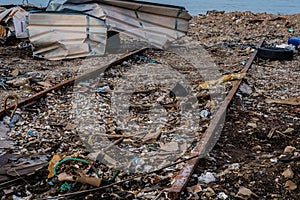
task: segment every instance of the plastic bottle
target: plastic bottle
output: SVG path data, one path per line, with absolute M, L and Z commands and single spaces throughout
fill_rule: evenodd
M 293 37 L 295 38 L 291 38 L 288 40 L 288 44 L 291 44 L 297 48 L 295 49 L 299 49 L 300 47 L 300 38 Z

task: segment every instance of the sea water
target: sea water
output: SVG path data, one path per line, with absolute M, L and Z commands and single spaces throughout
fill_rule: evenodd
M 272 14 L 296 14 L 300 13 L 299 0 L 143 0 L 145 1 L 149 1 L 157 3 L 169 4 L 183 6 L 189 11 L 191 15 L 205 14 L 209 10 L 216 10 L 229 12 L 236 11 L 250 11 L 254 13 L 266 12 Z M 48 0 L 28 0 L 29 3 L 39 7 L 44 7 L 48 5 Z M 22 2 L 26 2 L 26 0 L 0 0 L 0 5 L 15 4 L 22 4 Z

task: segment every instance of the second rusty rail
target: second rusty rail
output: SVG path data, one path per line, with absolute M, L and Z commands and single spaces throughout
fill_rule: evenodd
M 35 94 L 29 97 L 25 98 L 21 100 L 20 101 L 8 106 L 5 106 L 5 108 L 0 110 L 0 119 L 4 117 L 7 113 L 7 111 L 15 109 L 17 107 L 21 107 L 30 104 L 35 101 L 43 97 L 48 93 L 52 91 L 57 90 L 65 86 L 71 85 L 75 83 L 75 81 L 78 81 L 83 80 L 86 78 L 90 78 L 96 76 L 101 73 L 103 72 L 109 67 L 120 64 L 122 62 L 135 54 L 140 53 L 146 50 L 148 48 L 143 48 L 138 50 L 137 50 L 123 56 L 121 58 L 114 61 L 106 65 L 81 75 L 62 82 L 42 91 Z

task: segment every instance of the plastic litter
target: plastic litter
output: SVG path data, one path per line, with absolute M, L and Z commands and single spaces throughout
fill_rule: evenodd
M 200 113 L 201 118 L 207 118 L 210 114 L 210 112 L 206 110 L 202 110 Z
M 290 50 L 292 50 L 294 53 L 296 50 L 296 49 L 294 45 L 290 44 L 282 44 L 280 45 L 276 45 L 276 48 L 284 48 Z
M 4 88 L 2 89 L 7 89 L 8 85 L 6 84 L 6 80 L 2 78 L 0 78 L 0 87 Z
M 296 49 L 299 49 L 300 43 L 300 38 L 299 37 L 296 37 L 288 39 L 288 44 L 290 44 L 296 47 Z
M 213 182 L 217 181 L 216 180 L 215 176 L 214 174 L 210 172 L 206 172 L 206 173 L 201 174 L 200 178 L 199 176 L 198 179 L 199 183 L 201 184 L 205 183 L 206 184 Z
M 81 174 L 78 176 L 68 175 L 68 174 L 64 172 L 58 175 L 58 180 L 61 181 L 70 181 L 84 183 L 89 184 L 96 187 L 99 187 L 102 181 L 102 179 L 94 177 L 90 177 L 86 175 Z
M 16 114 L 14 114 L 9 124 L 9 127 L 13 128 L 19 119 L 19 116 Z
M 49 171 L 48 178 L 52 178 L 54 175 L 54 167 L 61 159 L 62 158 L 58 155 L 54 155 L 49 163 L 48 170 Z
M 57 171 L 56 170 L 58 166 L 65 162 L 70 161 L 76 161 L 84 163 L 89 164 L 89 162 L 83 159 L 75 158 L 68 158 L 64 159 L 60 161 L 56 164 L 55 165 L 53 171 L 54 169 L 54 175 L 57 176 Z
M 36 135 L 31 131 L 30 131 L 26 133 L 32 137 L 36 137 Z
M 62 185 L 61 184 L 60 190 L 61 192 L 65 192 L 70 190 L 71 188 L 71 184 L 70 184 L 66 182 Z
M 221 78 L 217 80 L 213 80 L 200 83 L 197 87 L 198 90 L 208 89 L 215 85 L 216 85 L 226 82 L 237 80 L 243 79 L 246 75 L 245 73 L 237 73 L 235 74 L 231 74 L 222 76 Z
M 97 91 L 100 92 L 109 92 L 110 91 L 110 87 L 109 86 L 105 86 L 103 87 L 97 88 Z
M 218 193 L 217 198 L 221 200 L 225 200 L 229 197 L 223 192 L 219 192 L 221 193 Z
M 50 181 L 46 182 L 49 184 L 47 185 L 54 186 L 54 183 Z

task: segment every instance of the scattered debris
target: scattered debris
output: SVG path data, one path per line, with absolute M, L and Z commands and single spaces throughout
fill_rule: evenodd
M 246 200 L 252 197 L 254 197 L 258 198 L 258 196 L 249 189 L 245 187 L 240 187 L 238 192 L 236 196 L 238 198 L 244 200 Z
M 225 75 L 219 79 L 217 80 L 210 81 L 204 82 L 198 85 L 197 88 L 199 90 L 209 89 L 211 87 L 215 85 L 216 85 L 226 82 L 230 81 L 239 80 L 243 79 L 246 75 L 246 73 L 241 73 L 243 74 L 235 74 Z
M 257 56 L 264 59 L 279 60 L 292 60 L 294 55 L 294 51 L 289 49 L 284 48 L 268 47 L 261 47 L 258 49 L 258 53 Z
M 227 200 L 228 198 L 228 194 L 227 196 L 224 192 L 220 192 L 219 194 L 218 192 L 217 198 L 221 200 Z
M 285 100 L 280 100 L 266 99 L 265 102 L 268 103 L 272 103 L 283 104 L 290 105 L 299 106 L 300 104 L 300 97 L 295 97 L 297 98 L 292 98 Z
M 28 17 L 29 13 L 22 8 L 18 6 L 12 8 L 4 10 L 1 12 L 0 10 L 0 21 L 8 26 L 10 32 L 9 35 L 13 35 L 18 38 L 28 38 L 28 35 L 26 27 L 26 18 Z M 4 31 L 2 27 L 0 30 L 2 29 L 2 34 L 2 39 L 5 35 L 7 38 L 7 34 L 3 34 Z
M 245 83 L 241 84 L 241 86 L 239 88 L 240 91 L 244 94 L 245 94 L 249 95 L 253 92 L 251 87 Z
M 292 191 L 297 189 L 297 186 L 293 181 L 289 180 L 287 181 L 286 181 L 284 185 L 287 190 Z
M 200 199 L 228 199 L 234 197 L 236 190 L 240 192 L 240 198 L 298 199 L 297 192 L 299 156 L 299 141 L 296 136 L 299 131 L 299 108 L 288 104 L 265 103 L 265 99 L 289 100 L 299 96 L 299 66 L 298 53 L 295 51 L 293 61 L 276 61 L 256 59 L 244 82 L 247 86 L 238 92 L 227 112 L 226 122 L 221 137 L 216 146 L 206 158 L 200 160 L 191 179 L 187 184 L 187 188 L 178 195 L 183 199 L 193 198 Z M 141 174 L 140 178 L 133 174 L 122 172 L 115 177 L 116 182 L 105 182 L 115 175 L 115 170 L 98 161 L 87 164 L 78 162 L 66 162 L 57 167 L 57 175 L 63 174 L 71 181 L 59 181 L 57 177 L 46 178 L 59 161 L 54 161 L 51 167 L 50 162 L 54 159 L 53 155 L 61 155 L 62 159 L 70 156 L 89 160 L 85 156 L 89 153 L 77 136 L 80 126 L 70 119 L 68 114 L 73 105 L 69 102 L 73 94 L 67 85 L 63 90 L 52 90 L 42 100 L 24 103 L 25 107 L 16 110 L 15 115 L 19 116 L 18 120 L 8 126 L 12 119 L 8 116 L 0 123 L 0 127 L 4 126 L 6 130 L 5 139 L 11 140 L 11 146 L 6 150 L 0 143 L 0 168 L 6 170 L 0 170 L 0 196 L 5 199 L 23 199 L 28 198 L 37 199 L 46 197 L 80 199 L 103 198 L 154 199 L 165 198 L 165 192 L 174 180 L 175 175 L 185 164 L 179 163 L 152 174 Z M 250 23 L 250 19 L 275 19 L 275 15 L 232 12 L 232 13 L 212 12 L 208 15 L 200 15 L 192 19 L 189 35 L 200 41 L 213 58 L 222 75 L 241 74 L 241 66 L 247 65 L 248 58 L 261 38 L 265 38 L 275 45 L 285 43 L 292 34 L 287 32 L 286 22 L 290 22 L 290 29 L 299 30 L 299 23 L 295 23 L 299 18 L 298 14 L 287 18 L 293 20 L 266 20 Z M 16 48 L 25 44 L 16 45 L 11 47 L 0 46 L 1 58 L 0 68 L 4 87 L 0 84 L 2 106 L 4 96 L 15 92 L 23 99 L 44 90 L 48 83 L 54 85 L 73 78 L 79 72 L 98 66 L 116 57 L 55 61 L 35 60 L 31 58 L 32 53 L 30 49 Z M 123 145 L 133 144 L 133 150 L 137 144 L 146 151 L 155 151 L 154 142 L 163 138 L 167 140 L 173 133 L 153 132 L 149 138 L 143 138 L 136 142 L 136 136 L 124 137 L 120 131 L 112 126 L 115 121 L 110 118 L 103 118 L 93 130 L 107 136 L 114 144 Z M 108 77 L 104 85 L 84 81 L 78 85 L 79 91 L 91 92 L 96 95 L 95 100 L 104 107 L 91 107 L 89 111 L 102 109 L 109 104 L 109 96 L 114 87 Z M 210 113 L 209 117 L 201 118 L 201 131 L 205 131 L 219 101 L 213 100 L 207 101 L 207 89 L 197 90 L 197 96 L 203 103 L 200 108 Z M 111 76 L 118 76 L 132 64 L 132 60 L 138 63 L 151 62 L 165 62 L 154 52 L 147 52 L 136 59 L 132 58 L 119 65 L 120 69 L 114 68 Z M 14 87 L 5 83 L 23 76 L 29 80 L 30 91 L 20 86 Z M 198 183 L 198 176 L 203 175 L 206 170 L 212 173 L 218 182 Z M 169 96 L 158 94 L 154 99 L 165 104 Z M 195 87 L 204 81 L 196 76 L 193 80 Z M 228 81 L 223 83 L 228 91 L 235 83 Z M 181 147 L 161 144 L 168 151 Z M 189 74 L 194 73 L 187 68 L 183 68 L 184 73 Z M 109 90 L 97 91 L 107 85 L 111 86 Z M 133 109 L 145 109 L 138 104 L 134 104 Z M 280 155 L 287 146 L 294 147 Z M 188 147 L 193 148 L 196 143 L 190 143 Z M 40 161 L 40 153 L 46 154 Z M 178 63 L 178 59 L 173 59 L 173 63 Z M 176 108 L 172 104 L 168 104 L 172 109 Z M 246 189 L 239 190 L 242 184 Z M 25 174 L 20 177 L 16 173 Z M 87 181 L 90 177 L 94 181 Z M 184 154 L 181 158 L 186 158 Z
M 290 179 L 294 177 L 294 174 L 291 168 L 287 168 L 282 174 L 282 176 L 283 176 L 288 179 Z
M 198 176 L 198 180 L 200 184 L 202 183 L 203 185 L 203 183 L 207 184 L 213 182 L 215 182 L 216 181 L 215 174 L 214 174 L 210 172 L 206 172 L 202 174 L 201 174 L 199 178 Z
M 292 153 L 297 149 L 295 147 L 291 146 L 287 146 L 286 148 L 285 146 L 284 153 L 290 154 Z
M 288 44 L 291 45 L 295 46 L 296 49 L 299 49 L 300 45 L 300 38 L 289 38 L 288 40 Z

